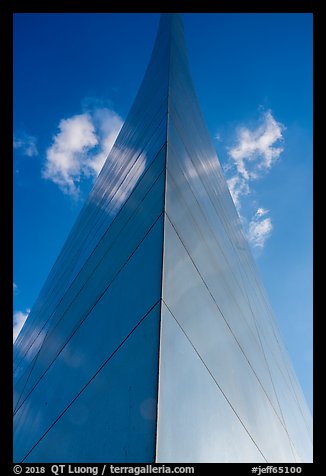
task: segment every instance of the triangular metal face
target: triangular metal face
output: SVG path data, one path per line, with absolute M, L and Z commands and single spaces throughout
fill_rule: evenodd
M 45 284 L 15 345 L 14 432 L 14 461 L 81 461 L 88 462 L 155 461 L 155 448 L 160 312 L 161 308 L 164 201 L 165 192 L 169 47 L 169 33 L 161 27 L 148 69 L 134 103 L 102 170 Z
M 162 462 L 251 462 L 255 461 L 268 462 L 310 461 L 312 457 L 311 430 L 311 418 L 285 350 L 259 277 L 211 140 L 201 115 L 189 72 L 180 17 L 176 15 L 172 20 L 168 117 L 166 195 L 165 202 L 163 300 L 159 381 L 159 399 L 157 461 Z
M 15 345 L 14 449 L 16 462 L 209 462 L 294 462 L 311 460 L 311 418 L 282 342 L 213 147 L 200 112 L 188 68 L 181 16 L 177 14 L 162 14 L 159 30 L 150 62 L 138 94 L 113 148 L 47 280 Z

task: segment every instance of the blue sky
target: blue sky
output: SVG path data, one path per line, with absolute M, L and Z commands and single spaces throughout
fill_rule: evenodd
M 279 326 L 309 405 L 312 409 L 312 14 L 183 14 L 185 32 L 192 75 L 201 107 L 219 159 L 222 164 Z M 159 20 L 159 14 L 16 14 L 14 20 L 14 319 L 16 335 L 33 304 L 74 222 L 101 165 L 128 112 L 139 86 L 149 59 Z

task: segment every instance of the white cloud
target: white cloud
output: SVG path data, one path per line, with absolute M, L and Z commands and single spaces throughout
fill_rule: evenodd
M 15 294 L 18 290 L 18 287 L 14 281 L 13 283 L 13 291 Z
M 47 149 L 45 166 L 43 170 L 43 177 L 52 181 L 57 184 L 64 193 L 71 195 L 78 195 L 80 182 L 83 177 L 95 176 L 99 173 L 112 146 L 122 126 L 122 119 L 113 111 L 106 108 L 96 109 L 92 112 L 76 115 L 66 119 L 62 119 L 59 124 L 59 132 L 54 136 L 52 145 Z
M 261 179 L 271 168 L 279 158 L 284 149 L 279 144 L 283 139 L 283 135 L 284 125 L 276 121 L 270 110 L 263 113 L 259 120 L 256 128 L 251 130 L 247 127 L 243 126 L 238 129 L 234 146 L 228 148 L 229 161 L 223 167 L 227 176 L 227 180 L 232 198 L 239 213 L 241 206 L 241 197 L 250 194 L 251 190 L 249 183 L 255 180 Z
M 19 149 L 23 155 L 25 155 L 29 157 L 37 156 L 38 152 L 36 144 L 37 140 L 35 137 L 30 135 L 26 133 L 21 133 L 23 134 L 15 135 L 13 141 L 13 145 L 14 149 Z
M 262 115 L 259 125 L 256 129 L 251 130 L 246 127 L 241 127 L 237 132 L 236 145 L 229 149 L 229 155 L 236 167 L 238 174 L 247 180 L 256 179 L 260 176 L 261 172 L 268 171 L 277 160 L 283 151 L 283 147 L 276 144 L 283 140 L 283 134 L 284 126 L 275 120 L 270 110 Z
M 269 211 L 259 207 L 249 224 L 248 238 L 251 243 L 254 247 L 260 248 L 264 247 L 266 241 L 270 236 L 273 228 L 271 218 L 269 217 L 265 217 L 268 212 Z
M 14 343 L 21 330 L 30 312 L 30 309 L 27 309 L 26 312 L 18 311 L 15 312 L 13 316 L 13 341 Z
M 251 194 L 253 190 L 252 183 L 263 178 L 277 161 L 284 149 L 281 145 L 284 139 L 283 137 L 284 125 L 276 121 L 272 114 L 271 109 L 261 115 L 256 128 L 251 129 L 245 126 L 238 128 L 234 145 L 228 148 L 229 161 L 223 167 L 227 179 L 227 183 L 234 203 L 240 216 L 240 211 L 243 197 Z M 268 238 L 271 234 L 273 228 L 271 218 L 266 216 L 269 212 L 260 206 L 249 223 L 247 235 L 249 240 L 254 247 L 262 248 Z
M 257 209 L 256 214 L 257 217 L 261 217 L 265 215 L 270 211 L 265 209 L 261 207 Z
M 93 155 L 90 159 L 89 165 L 93 170 L 96 175 L 98 175 L 110 151 L 123 124 L 121 117 L 111 110 L 106 108 L 95 109 L 93 116 L 93 120 L 99 135 L 99 152 Z
M 87 114 L 76 115 L 70 118 L 61 120 L 59 124 L 59 132 L 54 138 L 52 146 L 47 150 L 45 167 L 43 170 L 43 177 L 49 179 L 55 183 L 67 194 L 76 194 L 78 190 L 77 185 L 83 172 L 83 167 L 86 157 L 86 152 L 91 148 L 95 146 L 98 142 L 90 116 Z
M 250 194 L 250 189 L 247 181 L 238 175 L 234 175 L 234 176 L 227 180 L 228 187 L 234 203 L 237 209 L 240 210 L 240 200 L 241 196 Z

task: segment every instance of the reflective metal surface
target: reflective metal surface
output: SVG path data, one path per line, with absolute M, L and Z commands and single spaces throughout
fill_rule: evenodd
M 14 352 L 14 460 L 18 462 L 299 462 L 312 460 L 311 418 L 279 333 L 212 144 L 200 113 L 189 72 L 180 15 L 163 14 L 150 63 L 135 101 L 113 148 L 16 342 Z
M 155 452 L 155 444 L 157 381 L 158 335 L 160 308 L 158 303 L 112 356 L 105 366 L 97 373 L 83 391 L 76 397 L 57 421 L 26 457 L 26 462 L 105 462 L 134 462 L 153 461 Z M 51 397 L 51 392 L 55 389 L 54 383 L 43 397 L 43 407 L 46 398 Z M 36 420 L 41 423 L 44 414 Z M 38 409 L 38 415 L 43 411 Z
M 158 37 L 151 62 L 133 106 L 101 172 L 66 242 L 51 271 L 23 329 L 16 341 L 14 352 L 14 461 L 154 461 L 156 422 L 160 308 L 161 289 L 166 148 L 168 78 L 168 40 Z
M 188 462 L 204 461 L 227 462 L 247 461 L 284 462 L 312 461 L 311 419 L 283 345 L 237 214 L 198 106 L 188 69 L 181 22 L 176 15 L 173 20 L 170 66 L 170 80 L 164 250 L 163 303 L 160 367 L 157 461 Z
M 162 312 L 161 350 L 160 393 L 159 418 L 159 436 L 157 448 L 157 461 L 162 462 L 214 462 L 218 461 L 231 462 L 265 462 L 264 458 L 219 388 L 186 334 L 164 304 Z

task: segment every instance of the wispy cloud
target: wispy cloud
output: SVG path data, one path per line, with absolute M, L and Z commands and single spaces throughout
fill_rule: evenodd
M 14 281 L 13 284 L 13 292 L 15 295 L 18 291 L 18 287 L 16 283 Z
M 38 155 L 38 151 L 36 143 L 37 143 L 37 139 L 33 136 L 26 133 L 22 133 L 20 134 L 15 134 L 13 140 L 13 145 L 14 149 L 19 149 L 22 154 L 27 156 L 30 157 L 36 156 Z
M 275 120 L 270 110 L 262 114 L 258 128 L 251 130 L 245 126 L 238 129 L 237 134 L 236 144 L 229 149 L 229 155 L 236 167 L 238 174 L 248 181 L 259 178 L 262 173 L 268 171 L 277 160 L 283 151 L 283 147 L 278 145 L 283 139 L 282 133 L 284 129 L 283 125 Z
M 284 139 L 283 134 L 285 127 L 273 117 L 272 111 L 270 110 L 262 113 L 255 128 L 250 128 L 243 125 L 237 129 L 234 144 L 227 149 L 229 158 L 228 162 L 223 167 L 225 172 L 229 189 L 235 205 L 240 215 L 243 197 L 249 195 L 252 191 L 252 182 L 262 179 L 268 173 L 272 167 L 278 160 L 284 149 L 283 144 Z M 271 218 L 265 215 L 269 212 L 259 207 L 250 221 L 248 229 L 248 239 L 254 247 L 263 248 L 267 239 L 271 234 L 273 228 Z
M 13 316 L 13 341 L 14 343 L 21 330 L 30 312 L 30 309 L 28 309 L 24 312 L 20 311 L 16 311 Z
M 111 148 L 121 128 L 123 122 L 119 115 L 107 108 L 99 108 L 89 112 L 77 115 L 61 120 L 58 127 L 60 131 L 54 136 L 52 144 L 47 150 L 46 155 L 46 161 L 42 172 L 43 178 L 50 180 L 59 186 L 64 193 L 78 197 L 79 189 L 79 185 L 82 178 L 92 176 L 97 176 L 100 171 Z
M 271 234 L 273 227 L 271 220 L 271 218 L 266 216 L 269 211 L 259 207 L 249 224 L 248 236 L 249 240 L 254 246 L 259 248 L 263 248 L 266 240 L 268 239 Z
M 239 212 L 241 205 L 240 200 L 242 196 L 250 194 L 250 190 L 248 182 L 240 176 L 236 174 L 231 177 L 232 178 L 227 179 L 227 182 L 231 196 L 235 205 Z

